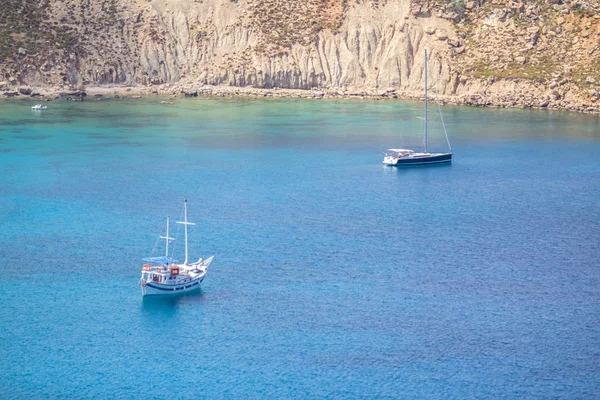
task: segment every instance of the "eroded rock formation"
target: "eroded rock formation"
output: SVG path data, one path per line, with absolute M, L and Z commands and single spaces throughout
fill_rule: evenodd
M 597 111 L 599 97 L 600 7 L 592 0 L 445 1 L 429 0 L 161 0 L 141 1 L 43 0 L 38 4 L 9 0 L 1 8 L 9 10 L 0 26 L 0 81 L 0 88 L 8 90 L 15 86 L 76 86 L 111 84 L 159 85 L 169 83 L 192 89 L 205 84 L 297 89 L 332 88 L 343 90 L 386 90 L 392 88 L 405 95 L 416 95 L 423 90 L 423 49 L 430 52 L 429 81 L 432 94 L 463 103 L 483 105 L 547 107 Z

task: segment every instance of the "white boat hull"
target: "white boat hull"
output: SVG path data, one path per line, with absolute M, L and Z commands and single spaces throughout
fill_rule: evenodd
M 150 282 L 145 282 L 141 284 L 142 295 L 145 296 L 170 295 L 176 295 L 193 291 L 200 289 L 202 280 L 203 282 L 205 275 L 204 273 L 203 275 L 193 278 L 188 281 L 185 281 L 172 284 L 163 284 L 152 281 Z

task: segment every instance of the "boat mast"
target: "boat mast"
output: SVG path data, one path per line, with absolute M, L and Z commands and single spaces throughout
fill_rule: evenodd
M 174 240 L 174 238 L 169 237 L 169 216 L 167 216 L 166 223 L 166 235 L 164 236 L 160 236 L 160 238 L 165 239 L 166 243 L 166 250 L 165 257 L 169 258 L 169 244 L 170 240 Z
M 428 131 L 428 107 L 427 84 L 427 51 L 425 48 L 424 53 L 424 70 L 425 92 L 425 99 L 424 122 L 424 147 L 425 153 L 427 153 Z
M 185 258 L 184 265 L 188 265 L 188 247 L 187 230 L 187 226 L 190 225 L 195 225 L 195 223 L 188 222 L 187 219 L 187 199 L 185 199 L 184 202 L 184 221 L 180 221 L 176 222 L 184 225 L 184 232 L 185 252 Z

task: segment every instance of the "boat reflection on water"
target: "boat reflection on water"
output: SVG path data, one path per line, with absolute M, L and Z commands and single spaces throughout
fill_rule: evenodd
M 142 298 L 141 307 L 142 315 L 150 319 L 160 318 L 163 319 L 168 319 L 177 315 L 181 307 L 187 304 L 194 304 L 203 303 L 207 300 L 206 296 L 202 290 L 166 296 L 145 296 Z

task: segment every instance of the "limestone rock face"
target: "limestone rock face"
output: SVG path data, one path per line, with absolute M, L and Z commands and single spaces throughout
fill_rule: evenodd
M 33 86 L 126 84 L 137 85 L 175 84 L 196 90 L 203 85 L 223 85 L 265 88 L 365 90 L 378 91 L 394 88 L 399 95 L 419 96 L 423 89 L 423 51 L 429 51 L 429 89 L 433 96 L 472 104 L 481 102 L 504 106 L 536 105 L 582 108 L 600 81 L 596 68 L 600 46 L 586 48 L 588 43 L 597 43 L 600 33 L 600 15 L 583 0 L 577 3 L 579 10 L 563 4 L 557 12 L 548 1 L 530 0 L 511 5 L 499 0 L 486 0 L 448 3 L 431 0 L 227 0 L 150 0 L 108 1 L 46 0 L 38 6 L 26 3 L 27 15 L 43 15 L 40 20 L 28 20 L 21 15 L 7 17 L 12 28 L 0 27 L 0 35 L 17 39 L 0 44 L 0 80 Z M 569 78 L 560 101 L 546 95 L 550 83 Z M 566 65 L 554 61 L 552 57 L 577 61 L 568 72 L 556 70 Z M 525 89 L 536 101 L 523 100 L 521 93 Z M 572 55 L 574 46 L 583 51 Z M 528 76 L 539 65 L 539 72 Z M 45 40 L 29 40 L 34 36 Z
M 410 14 L 410 1 L 404 0 L 389 1 L 383 6 L 375 8 L 369 3 L 355 4 L 348 8 L 338 33 L 326 28 L 317 32 L 309 43 L 293 43 L 289 46 L 267 43 L 272 49 L 265 49 L 265 33 L 247 17 L 247 9 L 253 5 L 251 1 L 209 0 L 197 3 L 175 0 L 155 1 L 148 7 L 139 6 L 144 19 L 155 21 L 157 27 L 142 35 L 134 35 L 135 27 L 123 30 L 124 42 L 135 45 L 131 52 L 138 55 L 138 66 L 129 60 L 127 65 L 118 64 L 99 75 L 82 75 L 83 79 L 93 82 L 137 82 L 155 84 L 180 81 L 200 84 L 309 89 L 316 87 L 340 87 L 373 89 L 395 87 L 405 90 L 422 90 L 423 78 L 423 52 L 426 47 L 430 52 L 430 81 L 434 90 L 445 93 L 454 91 L 451 63 L 446 62 L 451 53 L 443 38 L 426 35 L 424 30 L 432 24 L 452 31 L 449 21 L 439 18 L 417 19 Z M 82 71 L 94 69 L 98 56 L 88 68 L 88 58 L 80 57 L 79 62 Z M 282 26 L 281 35 L 287 34 L 292 27 Z

